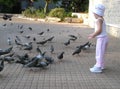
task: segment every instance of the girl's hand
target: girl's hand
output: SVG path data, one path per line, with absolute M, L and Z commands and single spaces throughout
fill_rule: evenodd
M 88 38 L 89 40 L 93 38 L 91 37 L 90 35 Z
M 95 37 L 94 34 L 95 33 L 91 34 L 88 36 L 88 39 L 91 39 Z

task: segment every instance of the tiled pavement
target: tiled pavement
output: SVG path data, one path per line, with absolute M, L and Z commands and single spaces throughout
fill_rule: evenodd
M 103 73 L 99 74 L 90 73 L 89 68 L 93 66 L 95 62 L 95 57 L 94 59 L 95 53 L 95 48 L 94 46 L 87 50 L 88 51 L 83 51 L 78 55 L 72 56 L 72 53 L 75 49 L 75 47 L 88 41 L 87 39 L 87 35 L 93 31 L 93 29 L 83 25 L 77 24 L 72 24 L 64 23 L 66 24 L 58 23 L 45 23 L 41 22 L 29 21 L 17 19 L 14 18 L 12 22 L 14 24 L 12 25 L 11 26 L 11 22 L 6 22 L 2 20 L 0 20 L 0 48 L 3 49 L 8 47 L 6 40 L 9 35 L 13 40 L 13 49 L 16 53 L 17 54 L 21 54 L 27 52 L 22 50 L 17 49 L 15 44 L 14 42 L 14 38 L 17 34 L 23 41 L 24 42 L 28 42 L 32 40 L 32 39 L 27 40 L 22 37 L 18 32 L 19 31 L 17 27 L 19 25 L 23 25 L 24 23 L 24 28 L 22 28 L 26 31 L 21 35 L 30 35 L 33 37 L 37 37 L 37 41 L 39 41 L 43 39 L 48 38 L 52 36 L 56 36 L 53 42 L 48 43 L 44 46 L 40 46 L 41 50 L 46 51 L 47 51 L 47 55 L 52 56 L 55 60 L 54 64 L 49 65 L 47 69 L 35 69 L 31 70 L 28 68 L 23 68 L 23 66 L 19 64 L 14 63 L 8 64 L 10 63 L 5 63 L 5 67 L 3 71 L 1 72 L 0 73 L 0 89 L 120 89 L 120 40 L 110 36 L 108 49 L 106 55 L 106 68 Z M 78 38 L 75 42 L 71 42 L 71 44 L 67 47 L 62 44 L 69 39 L 68 34 L 73 34 L 77 36 L 78 36 Z M 60 51 L 65 51 L 65 54 L 63 60 L 59 64 L 57 57 L 58 53 L 62 52 Z M 51 44 L 54 46 L 55 50 L 55 54 L 50 54 L 49 49 L 49 48 Z M 29 53 L 30 56 L 37 55 L 36 50 L 35 52 L 36 44 L 34 44 L 34 48 L 30 54 Z M 37 33 L 42 31 L 43 31 L 45 32 L 43 36 L 38 36 Z M 29 31 L 28 28 L 30 25 L 33 29 L 33 31 Z M 1 26 L 5 23 L 7 23 L 7 27 L 5 27 Z M 95 39 L 90 41 L 95 44 Z M 48 32 L 46 31 L 49 27 L 50 31 Z

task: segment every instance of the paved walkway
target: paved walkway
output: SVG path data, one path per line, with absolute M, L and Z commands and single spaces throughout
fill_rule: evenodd
M 28 42 L 32 41 L 32 37 L 36 37 L 38 41 L 42 41 L 40 40 L 46 39 L 52 36 L 55 36 L 55 39 L 51 42 L 48 43 L 44 46 L 40 46 L 41 50 L 43 51 L 47 51 L 47 54 L 55 59 L 55 62 L 49 66 L 48 67 L 47 69 L 33 69 L 33 71 L 32 71 L 28 68 L 23 68 L 21 64 L 12 63 L 10 64 L 6 62 L 4 70 L 0 73 L 0 89 L 120 89 L 120 40 L 114 38 L 110 36 L 109 37 L 110 39 L 108 49 L 106 55 L 106 68 L 103 73 L 99 74 L 90 73 L 89 68 L 93 66 L 95 62 L 95 57 L 94 59 L 95 53 L 95 48 L 94 46 L 90 48 L 90 49 L 86 51 L 82 51 L 78 57 L 78 55 L 72 56 L 72 53 L 75 49 L 75 47 L 88 41 L 87 39 L 87 35 L 93 31 L 93 29 L 83 25 L 77 24 L 72 24 L 64 23 L 66 24 L 54 23 L 46 23 L 33 21 L 29 21 L 13 18 L 13 22 L 8 22 L 1 20 L 0 21 L 0 48 L 3 49 L 8 48 L 7 39 L 9 37 L 11 37 L 13 42 L 13 49 L 16 53 L 17 54 L 22 54 L 28 51 L 19 50 L 16 46 L 14 42 L 15 36 L 17 35 L 21 38 L 23 42 Z M 65 42 L 70 38 L 67 36 L 71 34 L 75 35 L 79 38 L 77 40 L 73 42 L 67 47 L 62 44 Z M 57 55 L 64 50 L 65 54 L 64 57 L 62 61 L 63 62 L 58 63 Z M 37 55 L 36 48 L 37 46 L 34 42 L 34 47 L 31 53 L 29 54 L 30 56 Z M 50 54 L 49 49 L 51 44 L 52 45 L 53 45 L 55 49 L 55 54 Z M 19 33 L 18 24 L 19 26 L 23 25 L 23 28 L 24 32 L 22 35 Z M 31 38 L 27 40 L 23 37 L 25 35 L 31 35 Z M 43 36 L 38 36 L 37 33 L 43 31 L 45 31 L 44 32 Z M 33 31 L 28 30 L 28 27 L 32 27 Z M 94 45 L 95 43 L 95 39 L 91 41 Z M 8 26 L 3 27 L 4 23 L 8 24 L 6 25 Z M 49 27 L 50 31 L 48 33 L 47 30 Z

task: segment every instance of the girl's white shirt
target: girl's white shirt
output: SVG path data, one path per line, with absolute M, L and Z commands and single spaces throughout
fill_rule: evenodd
M 103 20 L 102 27 L 102 32 L 96 37 L 102 37 L 107 36 L 106 27 L 105 21 L 102 19 Z M 94 27 L 95 25 L 95 32 L 98 30 L 97 21 L 101 18 L 93 20 L 95 21 Z

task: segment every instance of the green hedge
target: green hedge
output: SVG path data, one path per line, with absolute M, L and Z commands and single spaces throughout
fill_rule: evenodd
M 65 17 L 65 10 L 62 8 L 54 8 L 56 9 L 52 9 L 49 14 L 50 17 L 54 17 L 63 18 Z
M 36 9 L 32 7 L 27 8 L 25 11 L 22 12 L 22 13 L 24 16 L 34 18 L 45 18 L 46 17 L 46 13 L 45 15 L 43 10 Z M 54 8 L 56 9 L 52 9 L 47 15 L 51 17 L 57 17 L 62 19 L 60 20 L 64 20 L 65 17 L 71 17 L 72 12 L 66 12 L 64 8 Z
M 44 14 L 43 10 L 36 9 L 32 7 L 27 8 L 25 11 L 22 12 L 22 13 L 24 16 L 34 18 L 45 18 L 46 15 Z

